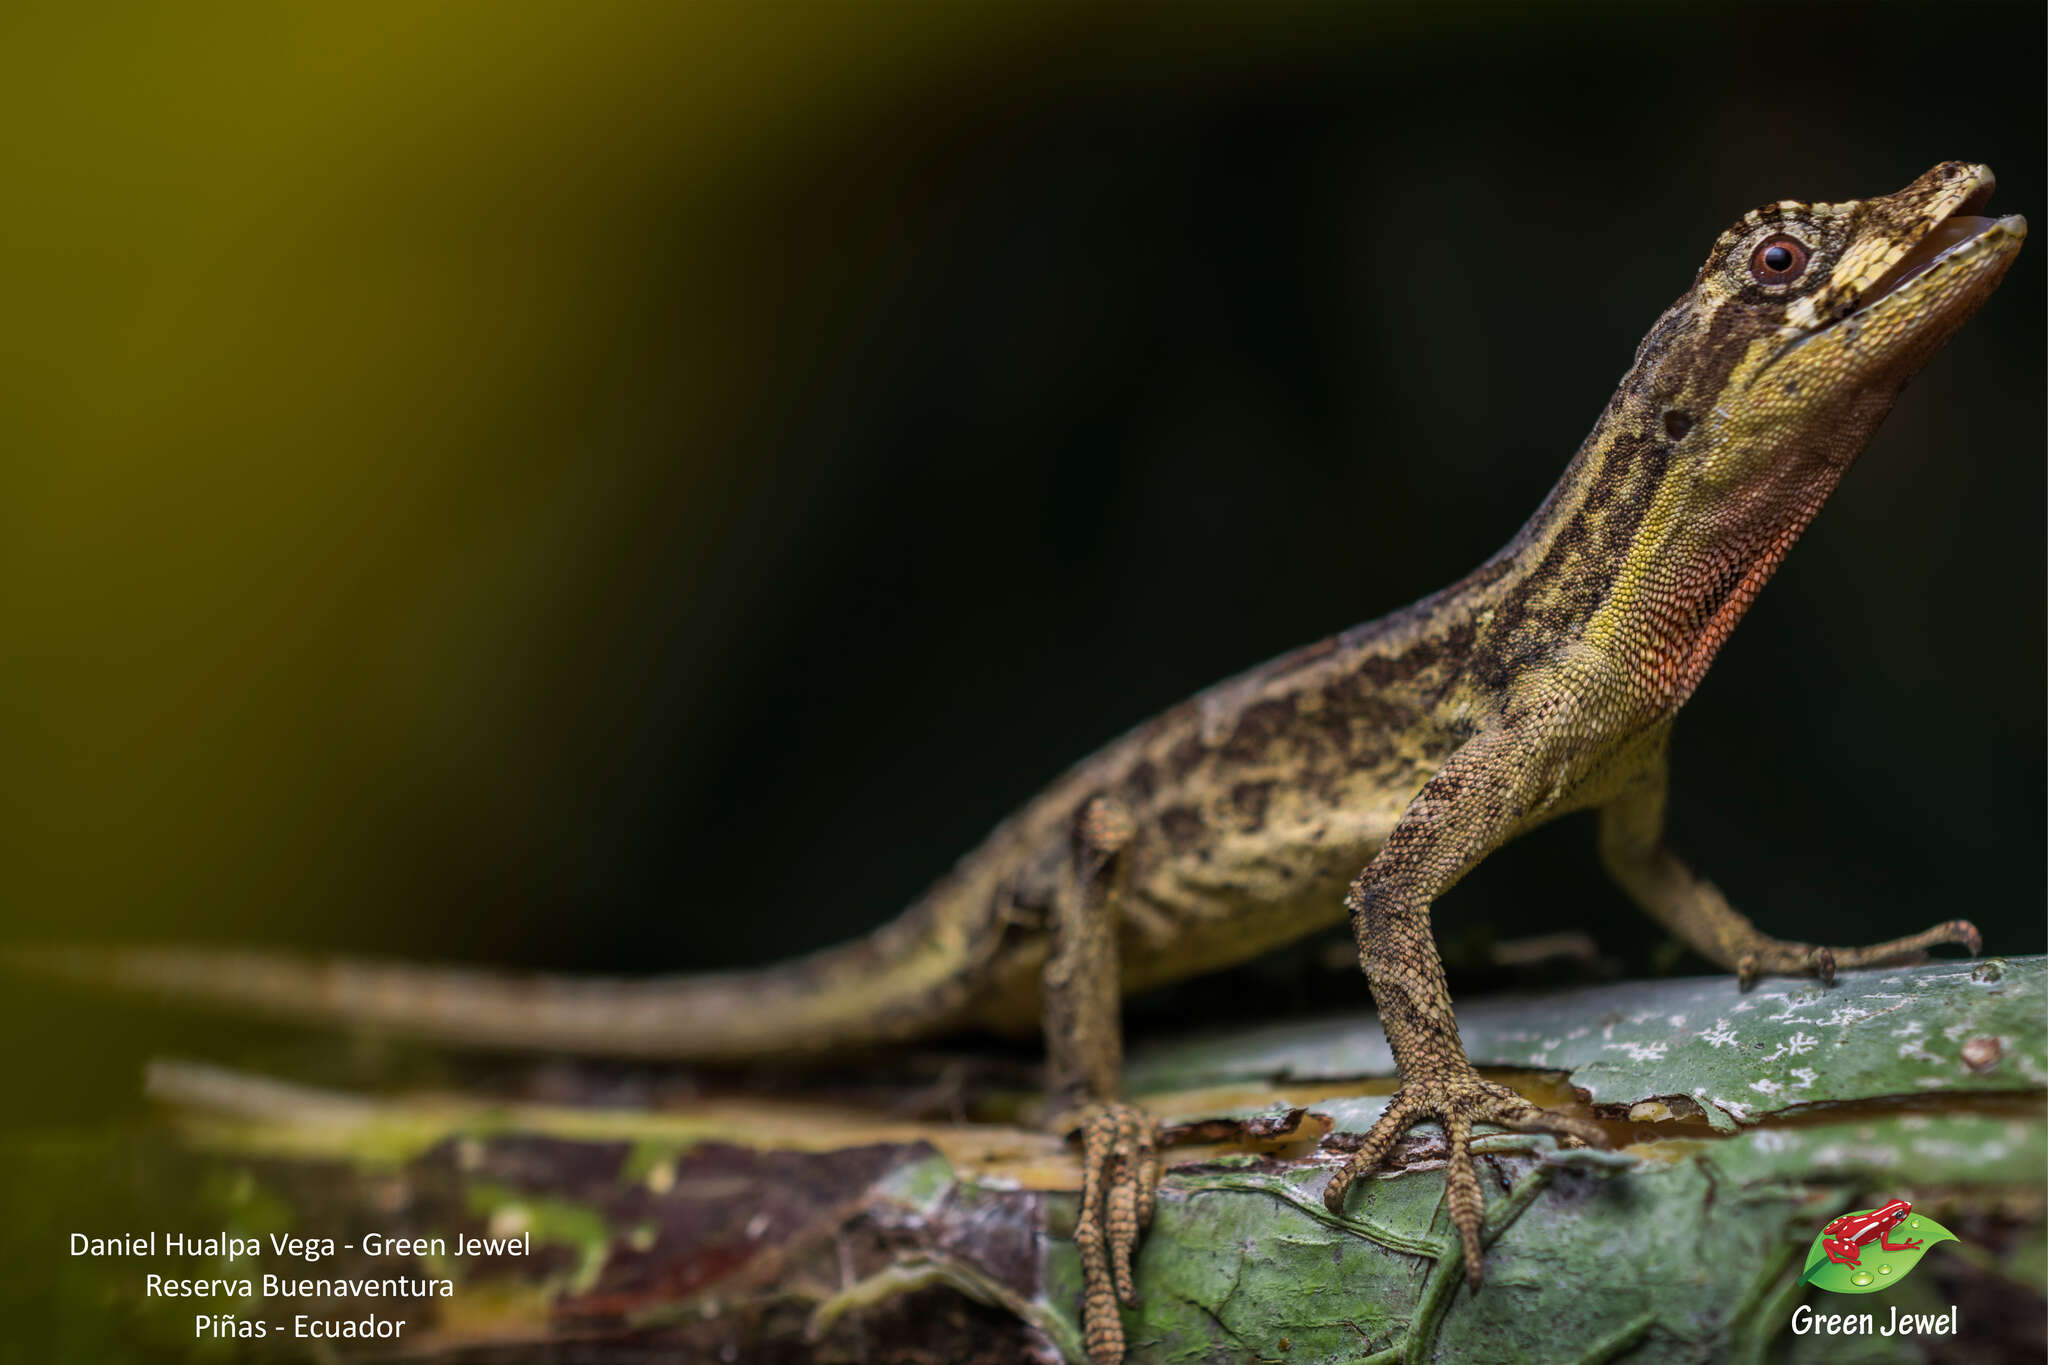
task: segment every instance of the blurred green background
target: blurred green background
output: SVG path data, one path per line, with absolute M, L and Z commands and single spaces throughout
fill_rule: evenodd
M 1511 535 L 1563 467 L 1648 329 L 1728 221 L 1756 202 L 1889 192 L 1944 157 L 1995 165 L 1998 209 L 2045 217 L 2040 5 L 1454 5 L 726 4 L 57 7 L 12 15 L 0 65 L 6 367 L 4 781 L 0 858 L 11 931 L 38 938 L 251 942 L 567 968 L 667 971 L 762 961 L 854 934 L 891 915 L 1019 801 L 1092 747 L 1210 681 L 1413 599 L 1469 570 Z M 1861 942 L 1967 914 L 2001 953 L 2043 949 L 2043 247 L 2031 246 L 1981 317 L 1929 367 L 1723 655 L 1677 731 L 1676 839 L 1739 905 L 1776 933 Z M 1490 861 L 1439 913 L 1520 932 L 1585 925 L 1640 971 L 1659 940 L 1599 877 L 1586 824 L 1572 820 Z M 88 1071 L 85 1010 L 36 1051 L 45 1084 L 130 1091 L 132 1071 Z

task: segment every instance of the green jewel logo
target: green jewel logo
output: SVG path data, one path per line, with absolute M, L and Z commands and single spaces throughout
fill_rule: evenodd
M 1878 1292 L 1905 1278 L 1918 1264 L 1929 1248 L 1938 1242 L 1959 1240 L 1954 1234 L 1930 1218 L 1912 1213 L 1911 1203 L 1896 1198 L 1879 1207 L 1846 1214 L 1828 1223 L 1813 1241 L 1800 1279 L 1834 1293 L 1857 1294 Z

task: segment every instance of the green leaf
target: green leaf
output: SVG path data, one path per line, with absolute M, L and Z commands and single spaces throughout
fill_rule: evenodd
M 1716 1130 L 1727 1134 L 1788 1109 L 1888 1095 L 1991 1093 L 2037 1088 L 2048 1073 L 2048 963 L 2040 958 L 1993 958 L 1841 973 L 1833 985 L 1774 979 L 1745 992 L 1732 974 L 1582 987 L 1535 996 L 1501 995 L 1458 1002 L 1457 1022 L 1469 1058 L 1479 1066 L 1557 1071 L 1595 1104 L 1628 1104 L 1653 1097 L 1689 1100 Z M 1375 1015 L 1349 1016 L 1248 1026 L 1161 1042 L 1135 1051 L 1126 1074 L 1135 1092 L 1189 1090 L 1241 1080 L 1319 1081 L 1394 1075 L 1393 1059 Z M 1989 1064 L 1965 1061 L 1964 1048 L 1974 1038 L 1994 1043 Z
M 1906 1278 L 1930 1248 L 1939 1242 L 1960 1240 L 1953 1233 L 1931 1218 L 1911 1213 L 1893 1233 L 1901 1240 L 1919 1240 L 1923 1245 L 1913 1249 L 1886 1251 L 1876 1242 L 1861 1248 L 1858 1266 L 1845 1265 L 1827 1259 L 1820 1234 L 1816 1234 L 1808 1253 L 1801 1279 L 1834 1293 L 1859 1294 L 1879 1292 Z M 1867 1209 L 1853 1211 L 1860 1214 L 1872 1211 Z

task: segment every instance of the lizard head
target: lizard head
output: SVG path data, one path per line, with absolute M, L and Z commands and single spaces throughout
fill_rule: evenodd
M 1558 621 L 1581 609 L 1587 582 L 1606 580 L 1581 636 L 1597 655 L 1623 662 L 1652 694 L 1675 706 L 1689 696 L 1728 635 L 1894 403 L 1901 388 L 1994 291 L 2025 239 L 2024 219 L 1980 216 L 1994 182 L 1985 166 L 1953 162 L 1937 166 L 1896 194 L 1832 204 L 1783 201 L 1748 212 L 1718 238 L 1689 291 L 1660 317 L 1638 349 L 1633 367 L 1557 489 L 1516 541 L 1542 562 L 1540 592 Z M 1507 613 L 1503 650 L 1537 651 L 1561 626 L 1517 633 L 1523 613 Z
M 1595 639 L 1626 636 L 1637 642 L 1622 649 L 1674 703 L 1689 695 L 1733 627 L 1890 409 L 1901 388 L 1993 292 L 2025 239 L 2024 219 L 1980 216 L 1994 183 L 1988 167 L 1952 162 L 1937 166 L 1896 194 L 1834 204 L 1783 201 L 1748 212 L 1719 237 L 1690 289 L 1653 327 L 1588 447 L 1594 453 L 1580 474 L 1584 516 L 1611 483 L 1610 506 L 1641 511 L 1601 517 L 1628 541 L 1618 579 L 1591 627 Z
M 1696 482 L 1702 504 L 1772 489 L 1825 496 L 1889 409 L 1901 388 L 1993 292 L 2025 239 L 2024 218 L 1981 216 L 1995 182 L 1988 166 L 1947 161 L 1894 194 L 1833 204 L 1784 201 L 1752 210 L 1719 236 L 1689 291 L 1660 321 L 1637 354 L 1643 396 L 1657 403 L 1679 467 Z

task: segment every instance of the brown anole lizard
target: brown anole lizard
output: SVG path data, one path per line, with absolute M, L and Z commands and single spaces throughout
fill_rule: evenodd
M 41 969 L 185 997 L 485 1046 L 723 1061 L 810 1054 L 978 1027 L 1045 1031 L 1055 1122 L 1082 1137 L 1083 1188 L 1078 1225 L 1087 1348 L 1099 1365 L 1122 1358 L 1120 1304 L 1133 1301 L 1131 1259 L 1150 1214 L 1158 1166 L 1150 1121 L 1121 1097 L 1120 995 L 1237 962 L 1348 915 L 1402 1082 L 1387 1110 L 1323 1191 L 1333 1211 L 1413 1123 L 1435 1119 L 1448 1137 L 1448 1204 L 1472 1285 L 1479 1285 L 1482 1199 L 1468 1144 L 1478 1122 L 1604 1141 L 1594 1124 L 1543 1109 L 1475 1072 L 1461 1045 L 1429 920 L 1431 903 L 1502 842 L 1567 812 L 1596 808 L 1604 863 L 1646 914 L 1741 979 L 1910 961 L 1937 943 L 1979 949 L 1978 931 L 1960 919 L 1878 946 L 1829 948 L 1766 937 L 1663 843 L 1669 727 L 1735 624 L 1914 374 L 1994 290 L 2023 242 L 2023 219 L 1978 217 L 1993 184 L 1987 167 L 1946 162 L 1894 195 L 1835 204 L 1780 202 L 1747 213 L 1718 238 L 1690 289 L 1657 322 L 1558 484 L 1510 544 L 1463 580 L 1409 607 L 1286 656 L 1195 696 L 1084 760 L 996 830 L 899 919 L 858 942 L 778 967 L 706 977 L 581 981 L 177 950 L 16 954 Z

